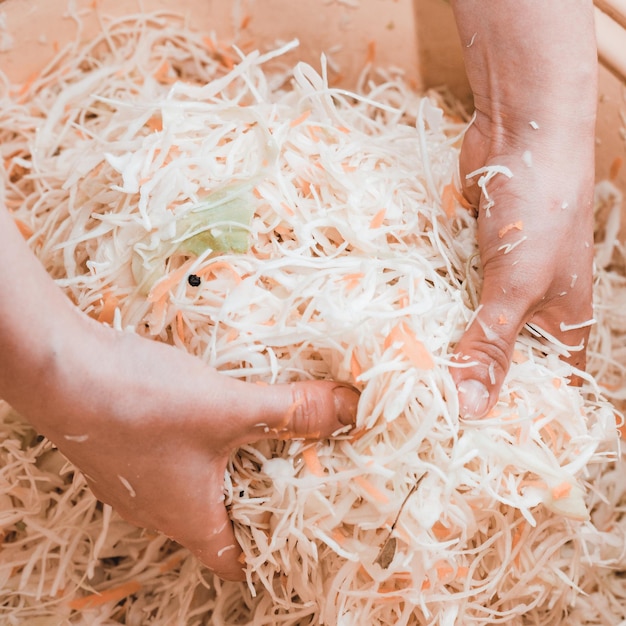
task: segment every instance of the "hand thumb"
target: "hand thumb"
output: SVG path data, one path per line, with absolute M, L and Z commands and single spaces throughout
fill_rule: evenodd
M 302 381 L 286 384 L 254 386 L 248 383 L 232 382 L 242 386 L 237 394 L 232 393 L 231 398 L 239 398 L 242 404 L 241 409 L 235 412 L 232 445 L 237 446 L 266 438 L 324 438 L 355 424 L 359 392 L 351 386 L 343 383 L 318 381 Z
M 496 402 L 511 361 L 516 339 L 524 323 L 523 317 L 518 311 L 507 309 L 502 303 L 485 302 L 480 308 L 475 318 L 455 348 L 455 365 L 451 371 L 458 393 L 460 416 L 465 419 L 480 418 L 487 414 Z

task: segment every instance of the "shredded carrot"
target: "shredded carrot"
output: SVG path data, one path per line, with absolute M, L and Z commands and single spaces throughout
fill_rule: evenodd
M 508 319 L 506 315 L 502 314 L 501 313 L 498 317 L 497 323 L 500 325 L 505 325 L 508 323 Z
M 553 429 L 549 424 L 543 424 L 542 429 L 546 432 L 550 439 L 551 446 L 553 450 L 558 450 L 558 442 L 556 434 Z
M 176 331 L 179 339 L 183 345 L 185 340 L 184 327 L 184 321 L 182 311 L 178 310 L 176 314 Z
M 303 123 L 309 117 L 311 113 L 311 109 L 307 109 L 300 115 L 296 118 L 291 121 L 290 123 L 290 127 L 293 128 Z
M 377 212 L 371 220 L 369 226 L 370 229 L 376 229 L 380 227 L 384 221 L 386 214 L 386 208 L 382 208 Z
M 246 13 L 242 18 L 240 23 L 240 27 L 242 30 L 247 28 L 252 18 L 252 16 L 248 13 Z
M 306 447 L 302 450 L 302 456 L 306 466 L 313 475 L 320 477 L 324 477 L 325 473 L 317 452 L 316 446 L 313 444 Z
M 444 580 L 448 579 L 454 575 L 454 568 L 448 564 L 444 562 L 440 562 L 436 567 L 437 575 L 440 580 Z
M 362 373 L 362 369 L 355 351 L 353 350 L 351 355 L 350 364 L 350 368 L 353 381 L 358 381 L 359 377 Z
M 446 526 L 438 519 L 433 525 L 431 529 L 436 538 L 441 541 L 446 539 L 450 537 L 452 533 L 452 529 Z
M 118 586 L 79 598 L 77 598 L 69 602 L 69 607 L 74 610 L 84 610 L 99 607 L 110 602 L 117 602 L 136 593 L 142 588 L 142 584 L 138 581 L 132 580 Z
M 376 40 L 372 40 L 368 42 L 367 47 L 366 64 L 373 64 L 375 60 L 376 54 Z
M 566 498 L 570 495 L 572 486 L 569 482 L 565 481 L 552 488 L 551 493 L 552 491 L 552 496 L 554 500 L 558 500 Z
M 461 206 L 467 210 L 471 210 L 473 207 L 461 192 L 457 188 L 455 184 L 451 184 L 451 190 L 454 197 Z
M 451 220 L 455 215 L 455 201 L 454 184 L 451 182 L 444 186 L 442 193 L 442 207 L 446 216 Z
M 518 220 L 518 221 L 510 223 L 501 228 L 498 232 L 498 237 L 500 238 L 504 237 L 505 234 L 514 229 L 523 230 L 523 220 Z
M 115 311 L 121 301 L 112 293 L 107 293 L 103 296 L 102 303 L 102 307 L 98 316 L 97 321 L 111 325 L 113 323 Z
M 341 280 L 346 283 L 346 288 L 349 290 L 353 289 L 359 285 L 365 276 L 363 272 L 357 272 L 355 273 L 347 274 L 343 276 Z
M 299 184 L 302 191 L 304 197 L 306 197 L 310 195 L 311 186 L 310 181 L 304 180 L 306 179 L 299 179 Z
M 354 481 L 376 501 L 382 504 L 387 504 L 389 500 L 388 496 L 377 488 L 372 483 L 362 476 L 358 475 L 354 477 Z
M 202 41 L 211 54 L 215 54 L 217 51 L 214 40 L 210 37 L 205 35 L 202 39 Z
M 426 370 L 434 368 L 434 362 L 432 356 L 421 341 L 419 341 L 405 323 L 402 322 L 395 326 L 385 340 L 384 345 L 385 349 L 396 343 L 400 343 L 400 349 L 403 355 L 417 368 Z
M 166 85 L 170 84 L 174 82 L 174 78 L 170 74 L 172 67 L 168 61 L 163 61 L 154 73 L 154 78 L 160 83 Z
M 189 268 L 194 261 L 193 259 L 189 259 L 180 267 L 173 271 L 155 283 L 148 294 L 147 299 L 150 302 L 156 302 L 163 299 L 165 297 L 169 290 L 176 286 L 184 278 L 187 273 Z
M 18 96 L 19 96 L 17 100 L 19 104 L 23 104 L 26 100 L 27 96 L 33 85 L 39 76 L 39 72 L 35 72 L 31 74 L 21 86 L 18 91 Z
M 613 161 L 610 167 L 609 175 L 609 179 L 612 181 L 616 180 L 623 164 L 623 159 L 621 156 L 617 156 Z
M 14 221 L 23 238 L 27 240 L 33 235 L 32 229 L 24 222 L 18 218 L 14 218 Z
M 346 539 L 346 535 L 339 529 L 334 529 L 331 535 L 333 539 L 336 543 L 340 545 L 344 544 Z
M 234 328 L 231 328 L 228 333 L 226 337 L 227 341 L 229 343 L 235 340 L 239 336 L 239 332 Z
M 219 43 L 219 49 L 217 52 L 217 59 L 229 71 L 233 69 L 235 65 L 235 61 L 233 57 L 229 51 L 223 43 Z
M 307 126 L 307 131 L 312 140 L 317 143 L 321 140 L 320 134 L 321 130 L 322 129 L 318 126 L 311 125 Z
M 146 126 L 151 130 L 155 132 L 163 131 L 163 126 L 162 119 L 160 115 L 155 115 L 150 117 L 146 123 Z

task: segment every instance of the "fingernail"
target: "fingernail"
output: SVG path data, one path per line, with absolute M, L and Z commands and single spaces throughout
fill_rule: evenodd
M 354 387 L 347 385 L 337 385 L 332 390 L 337 418 L 343 425 L 354 425 L 356 421 L 356 414 L 359 397 L 359 393 Z
M 465 419 L 475 419 L 483 416 L 487 409 L 489 398 L 489 393 L 485 385 L 478 381 L 474 380 L 464 380 L 458 385 L 459 408 L 461 417 Z

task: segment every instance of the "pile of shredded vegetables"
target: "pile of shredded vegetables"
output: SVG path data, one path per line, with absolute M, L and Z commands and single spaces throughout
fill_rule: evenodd
M 323 58 L 321 74 L 308 65 L 281 67 L 280 52 L 227 50 L 217 39 L 191 33 L 173 15 L 131 16 L 103 23 L 103 36 L 87 45 L 70 44 L 38 75 L 24 85 L 2 84 L 0 138 L 3 162 L 1 196 L 39 259 L 80 309 L 100 320 L 192 353 L 232 377 L 275 383 L 310 377 L 350 381 L 362 391 L 356 431 L 332 441 L 266 441 L 234 454 L 226 480 L 227 500 L 247 562 L 248 584 L 221 583 L 175 543 L 128 525 L 94 499 L 79 473 L 7 406 L 0 404 L 0 622 L 9 625 L 109 624 L 472 625 L 610 625 L 626 620 L 626 466 L 619 453 L 616 418 L 625 399 L 626 349 L 624 250 L 616 240 L 621 197 L 609 183 L 598 185 L 597 206 L 606 218 L 597 243 L 596 320 L 582 389 L 565 384 L 572 370 L 558 359 L 558 348 L 527 331 L 520 337 L 511 369 L 494 412 L 478 423 L 460 423 L 448 356 L 475 312 L 480 281 L 473 219 L 456 193 L 459 144 L 465 124 L 438 94 L 415 94 L 397 75 L 365 73 L 355 94 L 328 86 Z

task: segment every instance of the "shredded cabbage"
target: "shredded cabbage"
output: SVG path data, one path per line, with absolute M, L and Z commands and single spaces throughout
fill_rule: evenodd
M 560 348 L 527 331 L 519 339 L 513 363 L 494 412 L 480 423 L 460 424 L 449 355 L 474 313 L 480 281 L 473 217 L 456 203 L 450 215 L 442 207 L 443 188 L 457 181 L 458 145 L 466 124 L 453 104 L 437 93 L 417 94 L 393 71 L 365 74 L 355 93 L 331 87 L 324 61 L 320 71 L 302 63 L 286 71 L 276 60 L 291 44 L 270 53 L 228 51 L 221 42 L 192 33 L 170 15 L 131 15 L 103 24 L 103 37 L 62 51 L 34 82 L 2 91 L 0 141 L 4 202 L 30 234 L 29 242 L 52 276 L 84 312 L 99 319 L 112 306 L 111 324 L 190 352 L 230 376 L 275 383 L 310 377 L 350 381 L 361 389 L 357 431 L 326 442 L 265 441 L 233 454 L 226 480 L 227 501 L 246 559 L 249 582 L 237 586 L 208 576 L 191 556 L 167 539 L 134 529 L 94 500 L 81 477 L 7 406 L 0 403 L 0 515 L 3 536 L 0 583 L 2 621 L 8 624 L 306 624 L 451 626 L 455 624 L 606 626 L 625 618 L 626 473 L 615 426 L 626 393 L 625 250 L 614 236 L 621 198 L 611 185 L 599 184 L 596 205 L 608 218 L 598 236 L 598 268 L 589 370 L 580 389 L 565 384 L 572 370 L 559 359 Z M 90 609 L 72 609 L 72 599 L 132 581 L 127 598 Z M 192 272 L 206 279 L 192 288 L 186 279 Z

